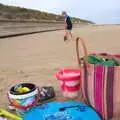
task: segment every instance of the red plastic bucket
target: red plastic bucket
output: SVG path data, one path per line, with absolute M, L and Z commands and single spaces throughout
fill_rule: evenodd
M 62 92 L 64 97 L 66 97 L 73 98 L 78 96 L 79 95 L 80 85 L 81 74 L 80 69 L 62 69 L 64 70 L 59 70 L 61 71 L 57 72 L 56 77 L 58 81 L 59 79 L 60 83 L 61 90 Z

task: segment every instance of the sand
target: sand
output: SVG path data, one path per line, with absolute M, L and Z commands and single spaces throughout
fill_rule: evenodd
M 8 22 L 2 21 L 4 22 L 0 21 L 0 36 L 12 34 L 26 33 L 30 32 L 41 31 L 46 30 L 60 28 L 58 29 L 62 28 L 62 29 L 64 28 L 64 24 L 60 23 L 46 23 L 40 22 L 42 23 L 32 22 L 18 22 L 20 21 L 12 22 Z
M 52 85 L 55 89 L 57 91 L 58 99 L 61 99 L 62 97 L 59 93 L 59 83 L 56 79 L 55 76 L 56 72 L 63 68 L 78 68 L 78 66 L 76 58 L 75 45 L 75 41 L 74 39 L 64 43 L 63 40 L 64 31 L 55 31 L 57 32 L 52 32 L 36 34 L 24 36 L 9 38 L 4 39 L 0 39 L 0 97 L 0 107 L 6 108 L 7 110 L 7 92 L 11 86 L 12 86 L 21 82 L 31 82 L 36 84 L 37 85 L 41 86 L 45 85 L 47 86 Z M 82 27 L 74 29 L 73 31 L 84 38 L 89 52 L 101 52 L 120 53 L 120 26 L 115 25 L 97 26 L 93 26 L 89 25 L 89 26 Z

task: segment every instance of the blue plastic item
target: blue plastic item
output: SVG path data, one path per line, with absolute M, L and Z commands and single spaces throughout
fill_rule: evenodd
M 85 104 L 77 102 L 67 102 L 63 103 L 55 102 L 50 102 L 52 103 L 48 103 L 40 106 L 35 107 L 28 112 L 24 117 L 23 120 L 101 120 L 101 119 L 98 115 L 92 108 Z

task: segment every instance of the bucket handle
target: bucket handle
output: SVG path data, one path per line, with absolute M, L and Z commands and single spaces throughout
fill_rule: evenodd
M 26 106 L 16 105 L 12 102 L 9 96 L 9 93 L 8 96 L 8 100 L 10 105 L 13 106 L 18 109 L 25 110 L 29 109 L 37 105 L 37 104 L 40 99 L 40 92 L 38 87 L 37 86 L 38 93 L 36 101 L 35 101 L 31 104 Z

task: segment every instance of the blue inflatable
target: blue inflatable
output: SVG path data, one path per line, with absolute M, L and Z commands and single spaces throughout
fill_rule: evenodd
M 56 102 L 52 102 L 50 103 L 44 104 L 40 106 L 38 106 L 32 109 L 24 116 L 23 120 L 101 120 L 101 119 L 95 111 L 90 107 L 85 104 L 77 102 L 68 102 L 62 103 Z

